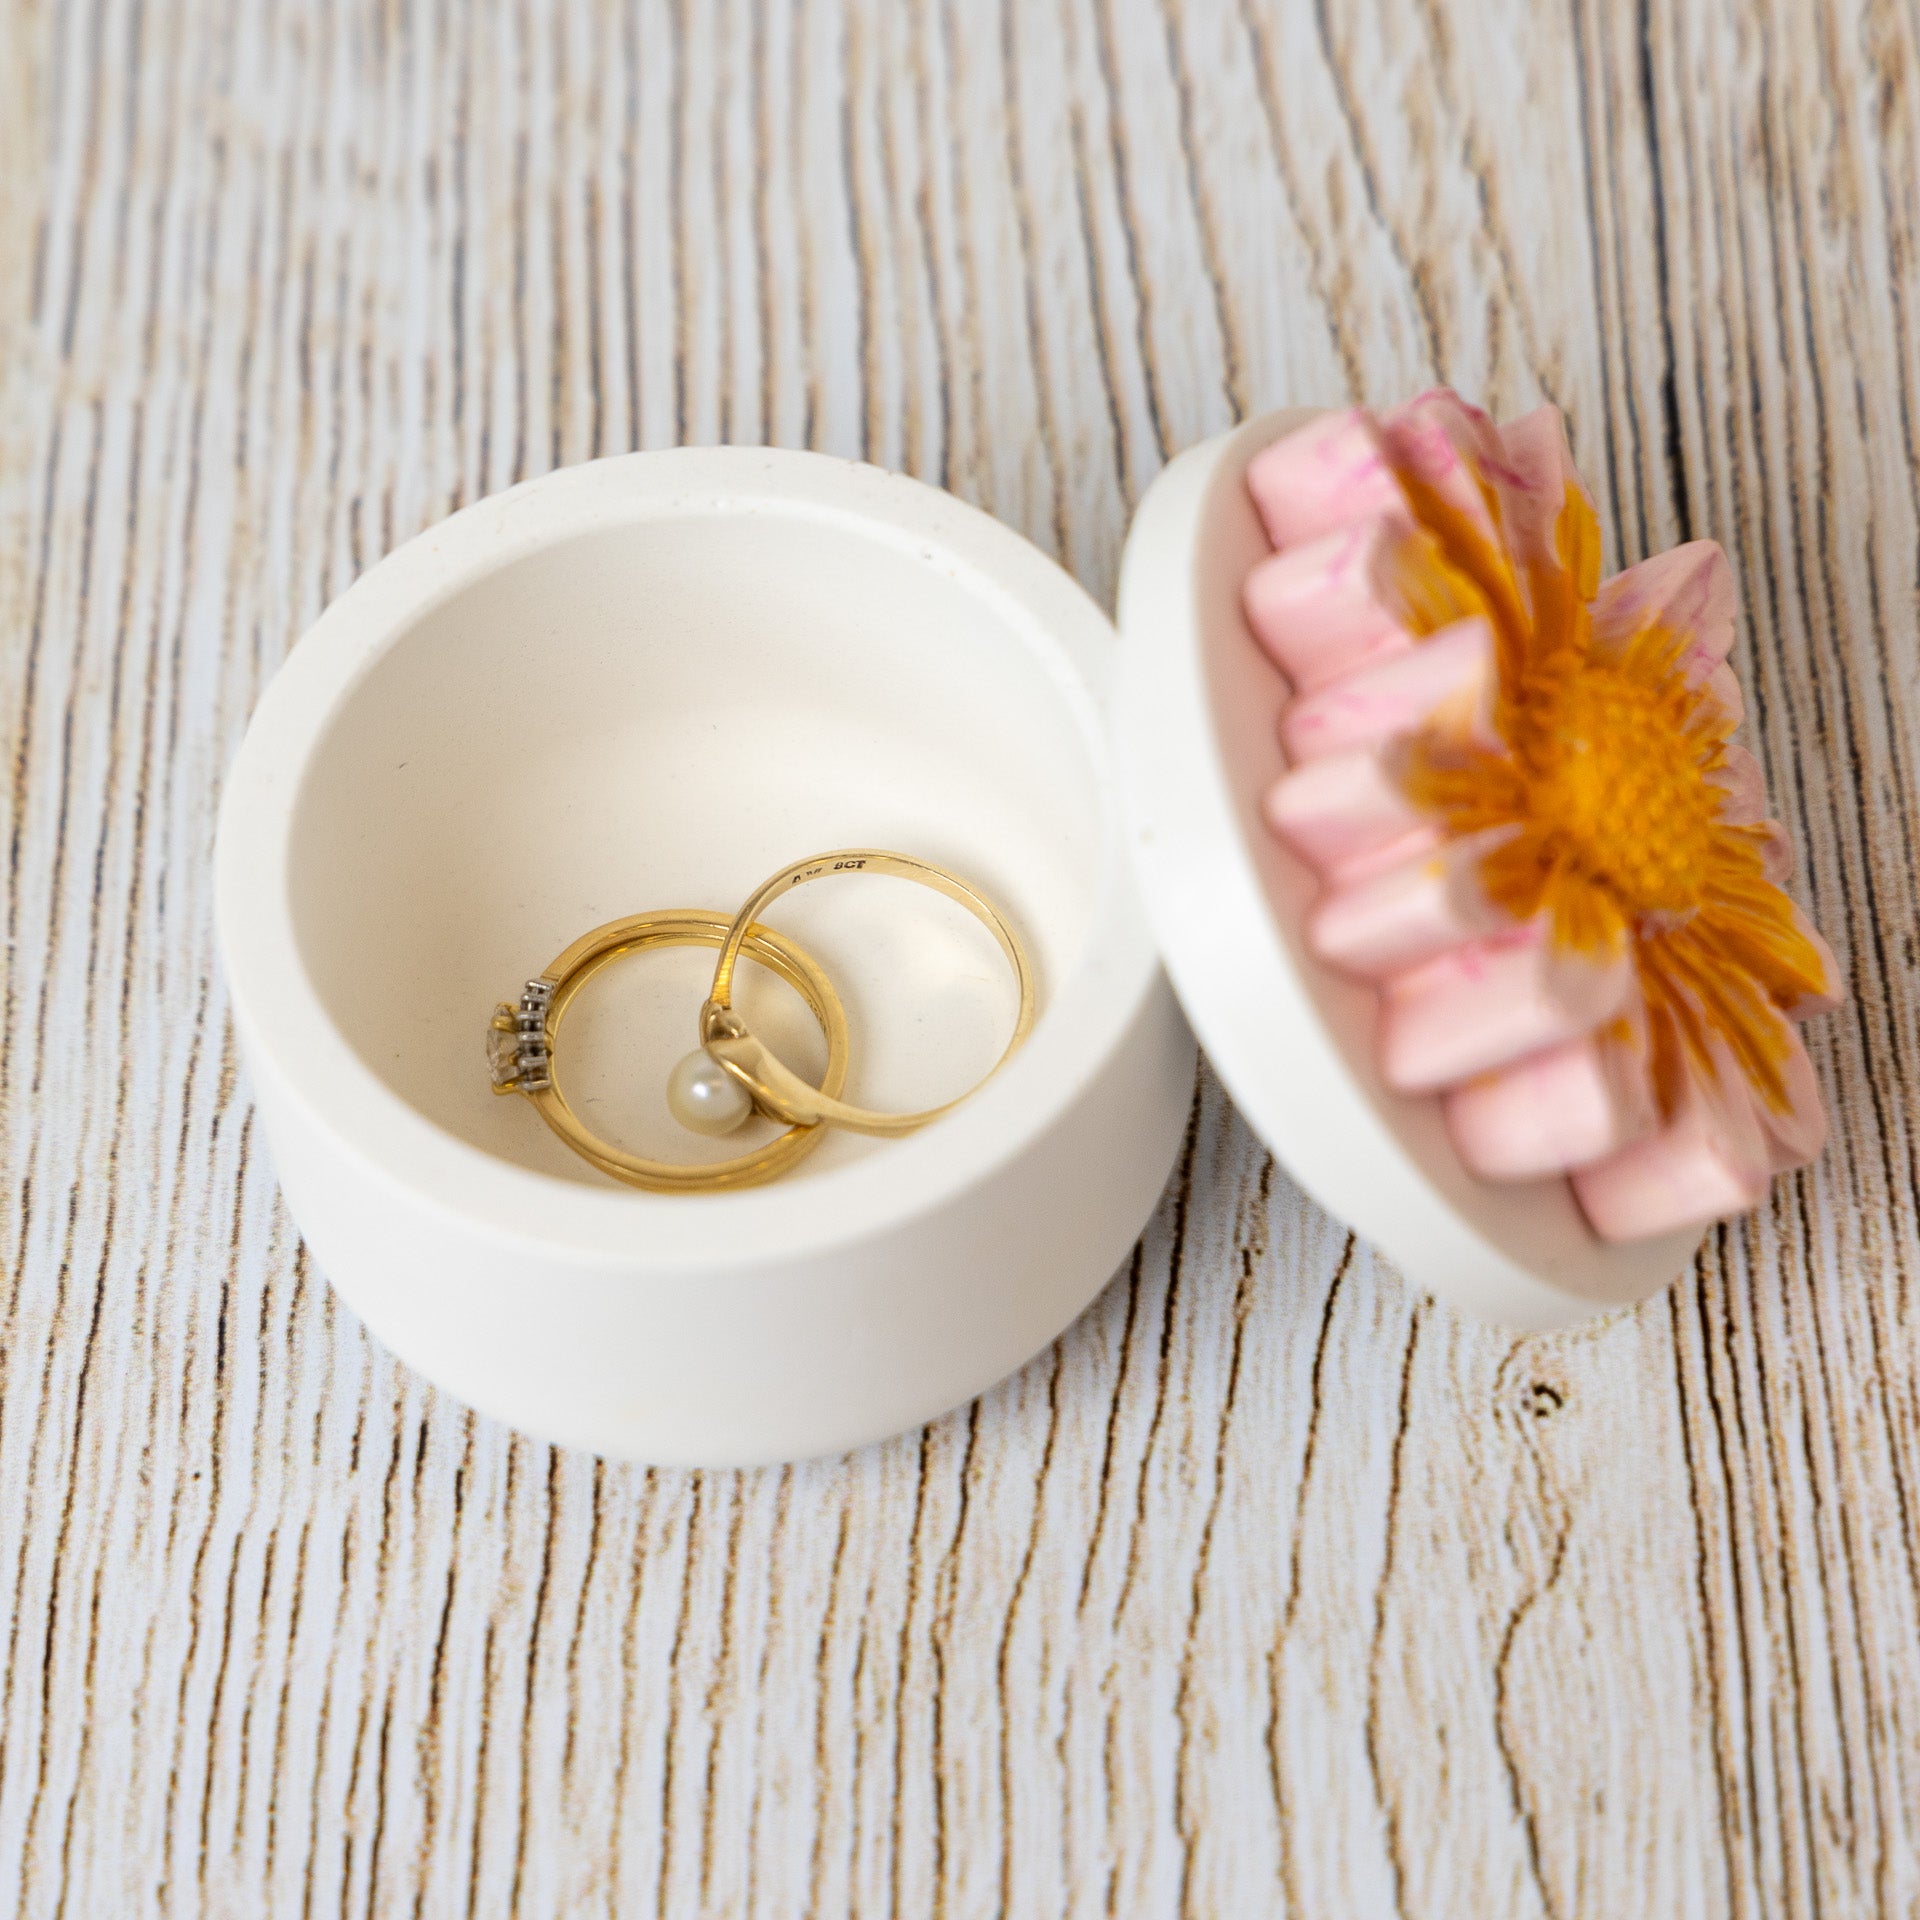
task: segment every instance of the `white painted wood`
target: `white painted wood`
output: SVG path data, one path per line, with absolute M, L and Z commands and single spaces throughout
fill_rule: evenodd
M 1916 459 L 1917 19 L 1889 0 L 1285 4 L 1064 0 L 993 6 L 76 4 L 6 13 L 0 192 L 0 637 L 5 946 L 0 952 L 0 1886 L 22 1914 L 585 1913 L 1855 1915 L 1920 1907 L 1920 1374 L 1916 1368 Z M 1052 550 L 1104 598 L 1130 509 L 1166 455 L 1261 407 L 1351 395 L 1384 402 L 1439 377 L 1513 413 L 1543 394 L 1567 407 L 1620 562 L 1692 533 L 1725 539 L 1746 587 L 1754 731 L 1804 855 L 1800 891 L 1843 952 L 1856 998 L 1812 1037 L 1839 1138 L 1760 1218 L 1719 1234 L 1674 1294 L 1585 1331 L 1515 1341 L 1425 1306 L 1295 1195 L 1208 1085 L 1176 1187 L 1126 1273 L 1055 1349 L 970 1411 L 845 1461 L 768 1474 L 651 1474 L 548 1451 L 462 1413 L 377 1352 L 303 1264 L 256 1144 L 211 964 L 208 853 L 218 780 L 265 678 L 292 638 L 361 567 L 452 507 L 528 473 L 626 447 L 728 438 L 856 452 L 950 486 Z

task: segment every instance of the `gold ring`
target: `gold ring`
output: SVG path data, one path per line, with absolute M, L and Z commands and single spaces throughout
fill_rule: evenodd
M 543 973 L 528 982 L 517 1003 L 501 1003 L 489 1030 L 489 1057 L 495 1093 L 524 1095 L 563 1143 L 601 1171 L 629 1185 L 656 1191 L 716 1191 L 761 1183 L 783 1173 L 825 1137 L 816 1124 L 793 1122 L 786 1133 L 753 1152 L 725 1161 L 688 1165 L 644 1159 L 598 1139 L 574 1116 L 555 1079 L 555 1045 L 563 1016 L 574 995 L 596 972 L 621 956 L 654 947 L 696 945 L 721 948 L 730 968 L 742 951 L 798 991 L 816 1018 L 827 1043 L 828 1062 L 821 1088 L 831 1099 L 845 1084 L 849 1047 L 845 1010 L 826 975 L 805 951 L 782 934 L 713 911 L 684 909 L 649 912 L 610 922 L 575 940 Z
M 1013 1035 L 992 1072 L 997 1072 L 1027 1038 L 1035 1019 L 1034 972 L 1019 938 L 995 906 L 967 882 L 930 862 L 878 849 L 848 849 L 791 864 L 763 883 L 741 908 L 722 941 L 709 998 L 701 1013 L 700 1038 L 707 1053 L 751 1095 L 757 1109 L 798 1127 L 835 1126 L 870 1135 L 897 1136 L 914 1131 L 959 1105 L 969 1094 L 916 1113 L 884 1113 L 852 1106 L 838 1099 L 839 1085 L 811 1086 L 782 1063 L 748 1028 L 731 1006 L 732 977 L 740 953 L 747 951 L 760 913 L 774 898 L 816 879 L 846 873 L 888 874 L 921 883 L 966 908 L 992 933 L 1013 970 L 1020 1001 Z

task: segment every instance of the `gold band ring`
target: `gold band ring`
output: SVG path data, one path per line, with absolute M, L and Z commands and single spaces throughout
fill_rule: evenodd
M 897 1136 L 910 1133 L 953 1109 L 969 1094 L 916 1113 L 884 1113 L 841 1102 L 837 1083 L 813 1087 L 790 1070 L 746 1026 L 730 1003 L 733 975 L 740 953 L 747 951 L 760 913 L 773 899 L 815 879 L 849 873 L 886 874 L 923 884 L 967 909 L 992 933 L 1013 971 L 1020 1001 L 1013 1035 L 992 1072 L 997 1072 L 1027 1038 L 1036 1017 L 1033 968 L 1017 935 L 995 906 L 968 883 L 942 868 L 912 857 L 876 849 L 848 849 L 793 863 L 771 877 L 746 901 L 722 940 L 709 998 L 701 1013 L 700 1039 L 708 1054 L 751 1095 L 757 1109 L 798 1127 L 835 1126 L 870 1135 Z
M 782 934 L 713 911 L 685 909 L 650 912 L 612 921 L 588 933 L 564 950 L 543 974 L 528 982 L 517 1004 L 503 1002 L 492 1019 L 489 1050 L 495 1092 L 523 1094 L 564 1144 L 603 1172 L 627 1184 L 655 1191 L 716 1191 L 761 1183 L 785 1171 L 820 1143 L 824 1133 L 815 1123 L 791 1123 L 787 1132 L 752 1153 L 720 1162 L 681 1164 L 646 1159 L 599 1140 L 584 1127 L 567 1104 L 554 1075 L 554 1049 L 563 1015 L 575 994 L 600 969 L 626 954 L 656 947 L 695 945 L 722 948 L 730 969 L 742 952 L 786 982 L 807 1004 L 825 1036 L 829 1058 L 821 1089 L 831 1098 L 844 1087 L 849 1053 L 848 1029 L 842 1004 L 826 975 L 804 950 Z

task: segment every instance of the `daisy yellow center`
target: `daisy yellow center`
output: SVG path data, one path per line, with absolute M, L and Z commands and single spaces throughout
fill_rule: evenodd
M 1607 888 L 1627 913 L 1687 914 L 1699 908 L 1711 877 L 1720 794 L 1704 774 L 1698 740 L 1691 738 L 1669 693 L 1597 663 L 1559 686 L 1543 705 L 1535 738 L 1545 743 L 1535 789 L 1536 819 L 1558 839 L 1560 857 L 1594 883 Z
M 1649 1072 L 1663 1112 L 1674 1112 L 1688 1069 L 1712 1078 L 1728 1057 L 1771 1109 L 1787 1107 L 1788 1010 L 1831 992 L 1827 963 L 1763 868 L 1761 829 L 1726 819 L 1721 781 L 1731 721 L 1689 678 L 1683 664 L 1689 634 L 1656 621 L 1600 645 L 1592 620 L 1599 575 L 1599 528 L 1584 494 L 1570 485 L 1556 535 L 1556 557 L 1517 560 L 1415 475 L 1399 475 L 1421 535 L 1404 550 L 1414 586 L 1404 596 L 1415 632 L 1474 613 L 1494 632 L 1499 682 L 1499 747 L 1463 746 L 1439 727 L 1411 743 L 1401 773 L 1410 796 L 1459 835 L 1492 834 L 1478 872 L 1488 897 L 1519 923 L 1543 917 L 1565 949 L 1598 957 L 1630 948 L 1638 976 Z M 1500 502 L 1482 478 L 1490 516 Z

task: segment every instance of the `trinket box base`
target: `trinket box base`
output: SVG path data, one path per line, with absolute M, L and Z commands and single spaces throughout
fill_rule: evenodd
M 637 453 L 558 472 L 477 504 L 407 543 L 352 586 L 296 647 L 257 711 L 225 792 L 217 855 L 219 935 L 241 1048 L 288 1205 L 320 1268 L 378 1339 L 462 1400 L 546 1439 L 662 1464 L 739 1465 L 838 1451 L 909 1428 L 980 1392 L 1049 1344 L 1111 1278 L 1153 1210 L 1177 1153 L 1193 1091 L 1194 1047 L 1160 967 L 1127 863 L 1104 711 L 1117 643 L 1106 617 L 1062 571 L 1011 530 L 929 486 L 824 456 L 750 448 Z M 666 1196 L 620 1188 L 568 1153 L 522 1100 L 493 1094 L 484 1050 L 491 1011 L 589 926 L 652 907 L 734 908 L 766 873 L 815 849 L 889 846 L 952 866 L 1007 906 L 1037 958 L 1043 1014 L 1025 1048 L 954 1113 L 901 1141 L 834 1136 L 781 1180 L 741 1192 Z M 807 888 L 767 916 L 825 964 L 845 1000 L 856 1043 L 849 1095 L 874 1106 L 934 1105 L 992 1065 L 1012 1014 L 1005 966 L 976 922 L 923 887 L 865 877 Z M 690 1048 L 712 954 L 692 949 L 609 967 L 569 1016 L 554 1068 L 575 1108 L 637 1151 L 728 1157 L 743 1146 L 676 1133 L 664 1108 L 668 1070 Z M 817 1042 L 796 999 L 761 976 L 755 1023 L 801 1065 Z

